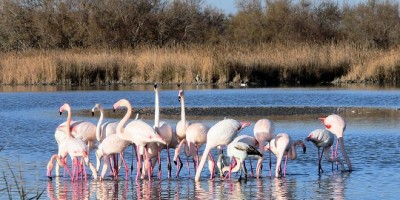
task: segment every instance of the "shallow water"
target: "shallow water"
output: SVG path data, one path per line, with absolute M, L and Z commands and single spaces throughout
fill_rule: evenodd
M 112 181 L 109 176 L 106 181 L 80 180 L 73 182 L 67 177 L 58 177 L 49 182 L 46 176 L 46 165 L 51 155 L 58 151 L 54 137 L 54 129 L 66 119 L 66 115 L 59 116 L 58 108 L 65 102 L 69 102 L 74 110 L 90 110 L 98 101 L 105 107 L 111 107 L 114 102 L 121 98 L 128 98 L 135 107 L 150 107 L 154 105 L 154 93 L 150 85 L 139 88 L 116 88 L 119 90 L 66 90 L 54 88 L 39 90 L 21 89 L 17 92 L 10 89 L 2 89 L 0 95 L 0 149 L 0 195 L 0 199 L 19 198 L 22 187 L 29 198 L 43 191 L 42 198 L 55 199 L 133 199 L 164 199 L 168 198 L 179 199 L 252 199 L 347 199 L 351 198 L 374 199 L 380 198 L 393 199 L 398 196 L 400 163 L 398 157 L 400 153 L 400 128 L 399 121 L 400 113 L 395 109 L 400 108 L 400 90 L 389 88 L 323 88 L 232 88 L 217 89 L 203 88 L 190 88 L 185 91 L 187 106 L 205 107 L 286 106 L 305 106 L 360 107 L 379 108 L 384 113 L 354 112 L 342 113 L 348 123 L 345 135 L 345 145 L 354 169 L 351 173 L 332 170 L 332 165 L 323 160 L 324 173 L 318 176 L 317 159 L 317 149 L 310 143 L 306 143 L 307 151 L 304 155 L 298 150 L 298 160 L 289 161 L 286 178 L 269 177 L 268 160 L 264 159 L 263 178 L 257 179 L 250 177 L 245 181 L 238 181 L 239 174 L 235 174 L 232 180 L 208 180 L 209 174 L 208 169 L 204 169 L 199 183 L 193 182 L 194 173 L 190 162 L 190 173 L 184 164 L 179 178 L 168 179 L 164 162 L 162 179 L 153 176 L 151 183 L 147 180 L 135 182 L 136 164 L 132 175 L 126 180 L 124 170 L 121 169 L 119 181 Z M 323 128 L 316 116 L 295 115 L 286 117 L 263 116 L 274 120 L 277 133 L 282 132 L 289 133 L 293 139 L 303 139 L 314 129 Z M 172 87 L 166 89 L 161 88 L 160 95 L 161 107 L 178 107 L 177 90 Z M 211 117 L 201 122 L 212 125 L 221 119 Z M 75 118 L 97 123 L 97 118 L 77 116 Z M 132 153 L 129 147 L 125 153 L 130 166 Z M 252 126 L 244 129 L 241 134 L 252 134 Z M 249 120 L 255 123 L 254 117 L 242 117 L 237 120 Z M 165 119 L 174 126 L 177 120 Z M 147 122 L 152 123 L 152 119 L 142 115 Z M 175 175 L 175 165 L 171 172 Z M 275 166 L 273 159 L 273 171 Z M 246 163 L 249 170 L 250 165 Z

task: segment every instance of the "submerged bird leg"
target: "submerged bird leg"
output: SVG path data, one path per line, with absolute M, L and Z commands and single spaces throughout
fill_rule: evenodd
M 249 162 L 250 166 L 251 176 L 254 177 L 253 169 L 252 164 L 251 158 L 249 158 Z
M 167 144 L 167 150 L 166 148 L 167 152 L 167 157 L 168 155 L 167 159 L 168 167 L 167 165 L 168 169 L 168 178 L 172 177 L 171 176 L 172 167 L 171 166 L 171 162 L 169 150 L 169 146 Z
M 162 147 L 158 146 L 158 161 L 159 165 L 158 170 L 158 178 L 161 179 L 162 172 L 161 161 L 161 148 Z
M 322 164 L 321 166 L 322 157 L 324 152 L 322 151 L 320 156 L 319 157 L 319 161 L 318 166 L 319 174 L 323 173 Z M 319 147 L 318 149 L 318 153 L 320 151 Z
M 137 159 L 137 170 L 136 181 L 138 181 L 139 176 L 141 169 L 141 165 L 142 165 L 141 161 L 141 157 L 138 152 L 140 152 L 139 150 L 139 146 L 136 147 Z
M 288 155 L 286 155 L 285 158 L 284 169 L 283 173 L 283 177 L 286 177 L 286 173 L 287 165 Z

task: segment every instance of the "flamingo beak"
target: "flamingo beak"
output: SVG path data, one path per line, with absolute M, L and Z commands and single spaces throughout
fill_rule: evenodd
M 62 114 L 61 110 L 60 112 L 59 112 L 61 116 Z
M 178 101 L 181 102 L 181 96 L 178 96 Z
M 94 116 L 94 112 L 92 110 L 92 118 Z
M 307 146 L 303 145 L 303 154 L 307 153 L 306 152 L 306 147 Z
M 158 84 L 156 83 L 154 83 L 154 89 L 157 89 Z

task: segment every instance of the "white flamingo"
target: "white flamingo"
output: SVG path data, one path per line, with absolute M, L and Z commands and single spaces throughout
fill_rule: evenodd
M 196 169 L 195 181 L 199 181 L 200 179 L 201 173 L 208 155 L 212 149 L 218 146 L 227 145 L 233 140 L 242 129 L 250 125 L 250 123 L 248 122 L 239 122 L 235 120 L 231 119 L 225 119 L 221 121 L 220 121 L 216 124 L 210 128 L 207 134 L 207 141 L 205 149 L 197 170 Z M 213 160 L 212 155 L 211 157 L 213 165 L 212 170 L 213 168 L 213 173 L 211 173 L 211 178 L 213 178 L 214 174 L 215 163 Z
M 302 146 L 304 154 L 306 151 L 306 147 L 302 141 L 301 140 L 293 141 L 291 137 L 286 133 L 279 133 L 281 134 L 277 134 L 275 138 L 270 141 L 264 148 L 267 152 L 267 150 L 271 152 L 277 157 L 276 164 L 275 177 L 279 178 L 278 177 L 282 176 L 281 163 L 284 155 L 285 157 L 285 161 L 283 175 L 285 178 L 286 174 L 287 162 L 288 158 L 292 160 L 294 160 L 297 158 L 296 147 L 298 145 Z
M 275 127 L 273 122 L 267 119 L 260 119 L 255 123 L 253 133 L 254 131 L 254 136 L 258 142 L 259 146 L 259 151 L 262 152 L 264 151 L 265 142 L 270 142 L 274 136 Z M 258 159 L 256 170 L 256 177 L 259 178 L 261 174 L 262 168 L 263 157 L 262 157 Z M 271 170 L 272 166 L 271 159 L 271 153 L 270 156 L 269 164 L 270 170 L 270 177 L 271 175 Z

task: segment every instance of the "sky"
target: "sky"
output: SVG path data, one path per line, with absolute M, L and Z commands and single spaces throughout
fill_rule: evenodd
M 224 11 L 225 13 L 230 14 L 235 14 L 237 10 L 236 8 L 235 1 L 236 0 L 205 0 L 204 3 L 220 9 Z
M 210 5 L 214 7 L 218 8 L 222 10 L 227 14 L 235 14 L 237 11 L 235 3 L 235 0 L 204 0 L 205 5 Z M 337 0 L 339 3 L 344 2 L 346 2 L 352 4 L 357 4 L 361 2 L 367 2 L 367 0 Z

